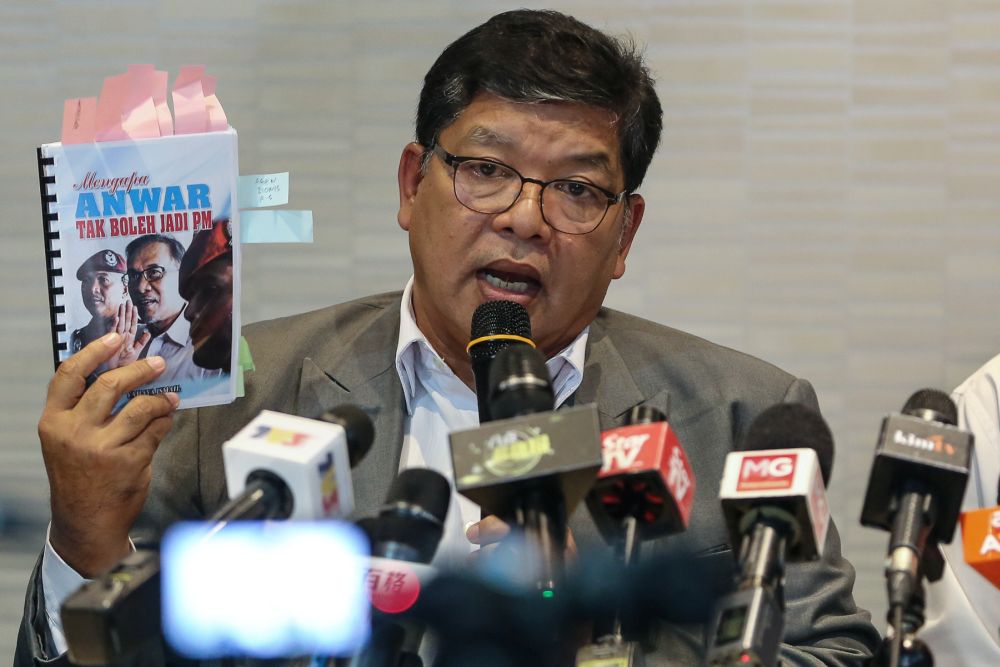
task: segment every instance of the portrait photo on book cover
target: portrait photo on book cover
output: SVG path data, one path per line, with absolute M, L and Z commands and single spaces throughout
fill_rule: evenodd
M 230 220 L 214 220 L 211 227 L 194 233 L 187 247 L 172 233 L 152 233 L 135 237 L 126 244 L 107 244 L 82 262 L 74 273 L 79 285 L 80 303 L 89 316 L 85 324 L 71 330 L 69 352 L 75 353 L 94 340 L 116 330 L 125 340 L 118 352 L 91 377 L 91 381 L 103 372 L 152 355 L 163 356 L 167 367 L 159 379 L 157 388 L 180 384 L 183 393 L 190 395 L 218 384 L 231 373 L 233 350 L 233 251 Z

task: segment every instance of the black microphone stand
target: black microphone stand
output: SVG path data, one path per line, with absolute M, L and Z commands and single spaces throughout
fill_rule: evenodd
M 917 633 L 924 623 L 924 587 L 922 579 L 917 585 L 908 603 L 904 606 L 891 609 L 888 613 L 888 619 L 891 631 L 883 640 L 870 663 L 870 667 L 933 667 L 935 663 L 933 655 L 929 647 L 917 637 Z

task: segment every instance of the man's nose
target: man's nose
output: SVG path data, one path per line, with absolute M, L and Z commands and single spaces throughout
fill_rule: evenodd
M 520 238 L 525 240 L 536 238 L 546 240 L 552 235 L 552 230 L 544 220 L 543 211 L 542 186 L 536 183 L 525 182 L 518 198 L 508 210 L 494 217 L 494 227 L 497 231 L 510 230 Z

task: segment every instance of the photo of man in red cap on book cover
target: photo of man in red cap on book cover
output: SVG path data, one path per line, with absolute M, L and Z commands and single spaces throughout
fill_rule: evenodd
M 214 222 L 213 227 L 196 233 L 182 260 L 179 271 L 179 293 L 188 303 L 183 315 L 190 324 L 190 338 L 194 348 L 193 359 L 195 364 L 205 369 L 220 369 L 227 373 L 231 370 L 232 349 L 233 265 L 233 253 L 230 220 L 219 220 Z

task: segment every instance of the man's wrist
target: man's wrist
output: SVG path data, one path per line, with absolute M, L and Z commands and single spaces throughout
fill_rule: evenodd
M 64 563 L 82 577 L 91 579 L 106 571 L 131 552 L 133 548 L 127 535 L 119 538 L 95 539 L 88 537 L 81 539 L 74 538 L 72 531 L 62 530 L 54 519 L 50 524 L 48 544 Z

